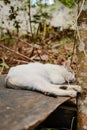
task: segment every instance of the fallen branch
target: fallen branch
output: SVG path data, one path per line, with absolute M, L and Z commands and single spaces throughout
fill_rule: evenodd
M 42 60 L 42 59 L 38 51 L 37 47 L 34 46 L 23 40 L 19 38 L 18 40 L 26 44 L 31 47 L 33 47 L 33 50 L 35 48 L 39 57 L 40 57 L 41 62 Z M 16 39 L 18 38 L 13 37 Z
M 27 42 L 19 38 L 13 37 L 11 37 L 22 42 L 28 45 L 29 46 L 34 48 L 34 46 Z
M 18 52 L 16 52 L 16 51 L 11 49 L 4 45 L 0 44 L 1 47 L 7 49 L 7 50 L 16 54 L 22 57 L 23 58 L 24 58 L 29 61 L 34 61 L 32 60 L 28 57 Z

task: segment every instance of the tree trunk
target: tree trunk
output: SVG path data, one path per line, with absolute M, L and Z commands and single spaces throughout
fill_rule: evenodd
M 80 28 L 79 32 L 80 36 L 79 34 L 80 42 L 78 39 L 77 43 L 78 41 L 77 46 L 77 53 L 78 61 L 77 70 L 78 68 L 77 75 L 77 81 L 80 86 L 81 86 L 83 91 L 82 94 L 79 95 L 78 100 L 78 124 L 77 126 L 78 130 L 87 130 L 87 53 L 86 55 L 87 51 L 87 28 L 86 30 L 87 26 L 87 0 L 86 0 L 83 8 L 85 10 L 82 10 L 81 14 L 78 20 L 78 25 Z M 81 2 L 80 5 L 81 7 Z

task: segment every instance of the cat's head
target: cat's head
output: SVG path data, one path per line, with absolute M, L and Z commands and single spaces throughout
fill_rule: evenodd
M 75 74 L 73 70 L 70 65 L 72 63 L 70 62 L 72 61 L 69 60 L 65 61 L 63 65 L 66 70 L 65 80 L 68 82 L 74 82 L 75 80 Z

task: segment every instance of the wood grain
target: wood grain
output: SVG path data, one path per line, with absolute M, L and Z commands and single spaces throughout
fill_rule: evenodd
M 32 130 L 47 118 L 54 110 L 64 102 L 70 99 L 69 97 L 57 97 L 57 98 L 46 96 L 42 94 L 36 92 L 21 90 L 17 90 L 9 89 L 4 87 L 4 82 L 5 76 L 0 76 L 0 130 Z

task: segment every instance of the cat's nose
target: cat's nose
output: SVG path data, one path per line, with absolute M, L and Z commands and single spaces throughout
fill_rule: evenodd
M 70 82 L 75 82 L 75 78 L 71 79 L 70 78 Z

